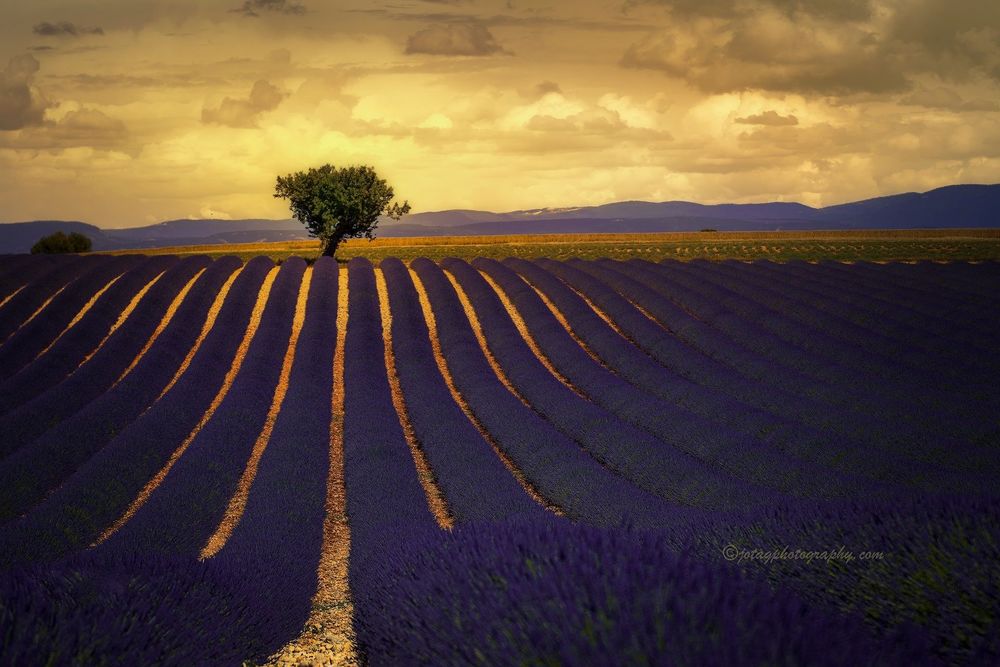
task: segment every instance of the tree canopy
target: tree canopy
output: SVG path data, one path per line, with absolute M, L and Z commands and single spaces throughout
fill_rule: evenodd
M 33 245 L 30 251 L 33 254 L 50 254 L 73 253 L 89 252 L 93 246 L 90 238 L 78 232 L 72 232 L 67 235 L 61 231 L 56 232 L 43 237 Z
M 342 239 L 364 237 L 372 239 L 380 216 L 398 219 L 410 211 L 408 201 L 400 204 L 393 201 L 394 189 L 369 166 L 351 166 L 340 168 L 327 164 L 317 168 L 312 168 L 277 178 L 275 197 L 288 199 L 293 216 L 304 224 L 312 236 L 321 239 L 321 255 L 333 256 Z

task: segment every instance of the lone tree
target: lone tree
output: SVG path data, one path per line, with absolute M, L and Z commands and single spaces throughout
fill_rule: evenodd
M 32 246 L 30 254 L 56 254 L 89 252 L 93 246 L 90 238 L 78 232 L 72 232 L 68 235 L 60 231 L 43 237 Z
M 305 225 L 310 235 L 321 240 L 321 255 L 333 257 L 340 242 L 346 238 L 365 237 L 372 240 L 380 216 L 384 215 L 397 220 L 411 209 L 407 201 L 401 205 L 393 201 L 394 190 L 370 166 L 351 166 L 340 168 L 328 165 L 278 178 L 274 197 L 288 199 L 293 216 Z

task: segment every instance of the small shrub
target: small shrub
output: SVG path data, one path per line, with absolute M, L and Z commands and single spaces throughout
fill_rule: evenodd
M 67 234 L 60 231 L 43 237 L 31 247 L 31 254 L 56 254 L 89 252 L 92 248 L 92 242 L 90 238 L 82 234 L 75 232 Z

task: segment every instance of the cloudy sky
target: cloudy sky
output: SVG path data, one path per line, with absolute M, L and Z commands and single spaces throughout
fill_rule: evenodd
M 275 175 L 328 162 L 373 164 L 418 211 L 460 207 L 497 210 L 593 204 L 626 199 L 734 202 L 794 200 L 821 205 L 960 182 L 1000 182 L 1000 3 L 995 0 L 290 0 L 32 0 L 0 0 L 0 220 L 80 219 L 109 227 L 133 226 L 178 217 L 285 217 L 288 209 L 272 197 Z

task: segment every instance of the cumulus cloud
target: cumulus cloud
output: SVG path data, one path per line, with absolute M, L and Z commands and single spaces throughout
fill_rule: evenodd
M 886 0 L 877 4 L 864 0 L 829 2 L 822 0 L 631 0 L 626 7 L 654 5 L 668 9 L 670 24 L 658 34 L 650 34 L 628 47 L 619 63 L 626 67 L 657 70 L 685 81 L 703 91 L 716 93 L 751 89 L 844 96 L 855 94 L 876 95 L 906 91 L 926 73 L 947 81 L 967 81 L 989 77 L 1000 80 L 1000 3 L 974 2 L 958 11 L 948 0 Z
M 254 84 L 247 99 L 239 99 L 226 97 L 217 108 L 204 108 L 202 112 L 202 122 L 223 125 L 238 128 L 252 128 L 257 127 L 258 117 L 263 113 L 274 110 L 279 106 L 285 95 L 279 88 L 265 80 L 258 80 Z
M 870 0 L 759 0 L 752 2 L 745 0 L 628 0 L 625 4 L 626 10 L 637 7 L 649 5 L 667 7 L 674 16 L 703 16 L 730 17 L 737 14 L 752 12 L 762 7 L 776 9 L 788 15 L 811 15 L 830 19 L 854 21 L 868 19 L 872 14 L 872 4 Z
M 110 116 L 99 110 L 90 108 L 78 108 L 68 112 L 56 122 L 48 121 L 41 124 L 23 128 L 20 132 L 0 137 L 0 147 L 37 150 L 62 151 L 79 148 L 89 148 L 134 153 L 140 151 L 141 147 L 130 144 L 126 125 L 120 120 Z
M 1000 106 L 995 101 L 979 99 L 981 100 L 966 101 L 955 91 L 942 87 L 922 88 L 901 99 L 899 103 L 910 106 L 918 106 L 927 108 L 944 109 L 958 111 L 995 111 L 1000 110 Z
M 798 120 L 796 116 L 792 115 L 782 116 L 774 110 L 767 110 L 759 114 L 755 114 L 743 117 L 737 117 L 734 122 L 740 124 L 774 126 L 793 126 L 798 124 Z
M 562 93 L 561 87 L 555 82 L 546 80 L 537 84 L 534 89 L 535 93 L 540 96 L 550 93 Z
M 232 13 L 239 13 L 248 17 L 258 17 L 265 12 L 293 15 L 300 15 L 306 13 L 306 7 L 299 3 L 288 0 L 245 0 L 242 6 L 231 10 Z
M 488 28 L 481 24 L 473 22 L 451 24 L 447 23 L 432 25 L 411 35 L 408 39 L 405 51 L 408 54 L 421 54 L 455 56 L 486 56 L 501 53 L 507 53 L 497 41 Z
M 685 81 L 703 91 L 715 93 L 755 89 L 784 92 L 800 92 L 833 95 L 898 92 L 908 88 L 909 84 L 898 59 L 888 55 L 871 32 L 861 26 L 804 18 L 793 19 L 783 13 L 773 10 L 760 12 L 737 20 L 700 20 L 672 27 L 670 31 L 648 36 L 631 45 L 620 60 L 622 67 L 657 70 Z
M 50 105 L 40 91 L 32 85 L 34 77 L 40 67 L 39 61 L 31 55 L 24 54 L 11 58 L 6 67 L 0 74 L 0 131 L 18 130 L 29 126 L 41 124 L 43 120 L 45 109 Z
M 103 35 L 105 31 L 100 27 L 87 27 L 79 26 L 70 22 L 63 21 L 59 22 L 42 22 L 33 26 L 33 32 L 37 35 L 49 37 L 77 37 L 85 35 Z

